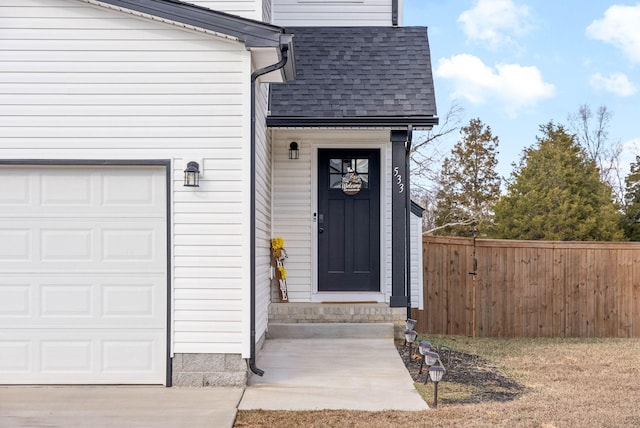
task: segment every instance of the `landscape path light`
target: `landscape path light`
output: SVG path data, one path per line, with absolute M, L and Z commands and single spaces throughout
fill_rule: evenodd
M 412 346 L 417 336 L 417 332 L 414 330 L 406 330 L 404 334 L 405 334 L 405 347 L 408 342 L 409 346 L 409 361 L 411 361 L 412 351 Z
M 424 340 L 420 342 L 419 347 L 419 352 L 422 356 L 421 363 L 419 371 L 419 374 L 422 374 L 423 367 L 425 362 L 425 353 L 431 351 L 432 346 L 430 342 L 425 340 Z
M 438 393 L 438 384 L 441 380 L 445 372 L 445 368 L 441 366 L 432 366 L 428 368 L 429 372 L 429 376 L 434 383 L 434 402 L 433 407 L 437 409 Z
M 417 320 L 412 319 L 408 318 L 405 322 L 405 342 L 403 346 L 406 346 L 407 343 L 406 334 L 407 331 L 413 331 L 416 324 L 417 324 Z
M 431 351 L 427 351 L 424 355 L 425 363 L 427 366 L 427 370 L 431 370 L 430 369 L 439 359 L 439 354 L 436 353 Z M 427 375 L 424 383 L 425 385 L 428 381 L 430 376 L 428 375 Z
M 417 320 L 411 319 L 410 318 L 406 320 L 406 330 L 413 330 L 416 324 L 417 324 Z

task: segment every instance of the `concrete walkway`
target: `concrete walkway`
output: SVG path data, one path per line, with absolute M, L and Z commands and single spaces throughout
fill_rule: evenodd
M 386 410 L 424 410 L 428 408 L 413 386 L 413 382 L 398 354 L 392 338 L 364 338 L 358 339 L 336 338 L 316 339 L 271 339 L 267 340 L 257 360 L 258 367 L 266 371 L 264 377 L 252 375 L 239 406 L 240 410 L 262 409 L 269 410 L 296 410 L 341 409 L 377 411 Z
M 234 423 L 238 405 L 243 392 L 243 388 L 177 388 L 153 387 L 92 386 L 20 387 L 0 387 L 0 427 L 6 428 L 21 427 L 86 427 L 99 428 L 116 427 L 193 428 L 210 427 L 231 428 Z
M 0 427 L 85 427 L 108 428 L 113 427 L 232 428 L 238 409 L 302 410 L 325 409 L 378 410 L 423 410 L 428 408 L 415 389 L 390 337 L 380 338 L 332 338 L 268 339 L 258 358 L 258 366 L 266 371 L 264 377 L 252 376 L 243 397 L 243 388 L 170 388 L 150 386 L 129 387 L 125 386 L 0 386 Z M 359 334 L 366 335 L 368 331 L 360 329 Z

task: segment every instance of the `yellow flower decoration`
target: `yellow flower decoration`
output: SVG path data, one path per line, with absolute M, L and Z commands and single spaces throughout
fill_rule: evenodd
M 286 280 L 286 269 L 283 267 L 277 267 L 278 271 L 281 280 Z
M 282 238 L 278 237 L 271 239 L 271 246 L 273 250 L 276 250 L 284 248 L 284 241 Z

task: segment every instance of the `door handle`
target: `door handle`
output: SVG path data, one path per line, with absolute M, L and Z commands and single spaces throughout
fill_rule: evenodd
M 324 231 L 324 216 L 323 214 L 319 214 L 318 219 L 318 233 L 323 233 Z

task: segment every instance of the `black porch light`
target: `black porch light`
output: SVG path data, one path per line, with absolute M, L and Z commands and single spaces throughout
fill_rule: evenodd
M 438 384 L 441 380 L 445 372 L 445 368 L 441 366 L 433 366 L 429 368 L 429 376 L 434 384 L 434 402 L 433 407 L 437 409 L 438 389 Z
M 298 143 L 294 141 L 290 143 L 289 148 L 289 159 L 291 160 L 295 160 L 299 159 L 299 152 Z
M 200 175 L 199 165 L 196 161 L 191 161 L 187 163 L 187 167 L 184 171 L 184 187 L 199 187 Z

